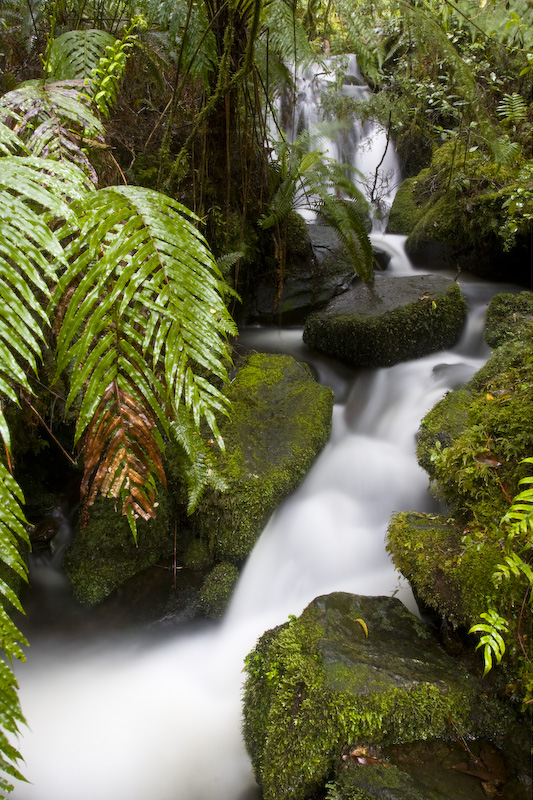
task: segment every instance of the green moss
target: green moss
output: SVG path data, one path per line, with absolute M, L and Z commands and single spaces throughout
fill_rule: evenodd
M 399 187 L 390 210 L 387 228 L 387 233 L 407 235 L 412 231 L 423 214 L 424 209 L 417 197 L 416 191 L 420 181 L 429 171 L 424 169 L 417 177 L 409 178 L 403 181 Z
M 207 545 L 204 541 L 197 539 L 193 539 L 188 545 L 185 551 L 183 562 L 183 565 L 188 568 L 195 570 L 202 570 L 207 568 L 211 562 L 211 557 Z
M 325 800 L 392 800 L 436 800 L 442 800 L 442 795 L 428 790 L 421 791 L 416 785 L 415 781 L 407 774 L 391 764 L 375 764 L 370 767 L 349 763 L 339 772 L 335 784 L 330 787 L 330 792 Z
M 529 284 L 529 243 L 523 238 L 510 243 L 506 237 L 506 206 L 511 189 L 518 182 L 520 164 L 504 167 L 485 159 L 477 152 L 467 152 L 450 142 L 435 150 L 430 166 L 402 184 L 393 204 L 389 219 L 388 232 L 407 234 L 406 250 L 414 263 L 433 267 L 462 268 L 490 278 Z M 513 252 L 508 251 L 512 243 Z
M 200 603 L 202 610 L 208 617 L 215 618 L 221 617 L 225 611 L 238 579 L 239 575 L 239 570 L 232 564 L 226 563 L 222 563 L 215 566 L 211 571 L 204 582 L 200 592 Z
M 138 520 L 138 545 L 135 544 L 126 518 L 117 512 L 113 501 L 99 496 L 92 508 L 89 524 L 78 531 L 66 554 L 64 567 L 76 597 L 81 603 L 91 605 L 98 603 L 129 578 L 157 562 L 162 557 L 172 552 L 173 543 L 169 530 L 166 494 L 159 492 L 158 499 L 157 518 L 150 521 Z
M 439 516 L 406 511 L 394 515 L 388 526 L 387 549 L 400 572 L 407 578 L 421 600 L 455 625 L 470 626 L 486 608 L 487 599 L 494 591 L 492 576 L 496 565 L 502 556 L 497 532 L 492 532 L 493 538 L 490 542 L 488 531 L 483 538 L 483 548 L 477 547 L 475 537 L 465 542 L 463 529 L 449 519 Z
M 303 800 L 322 789 L 344 745 L 352 743 L 388 743 L 417 740 L 446 734 L 448 715 L 473 730 L 471 714 L 477 691 L 476 683 L 439 650 L 418 619 L 411 615 L 400 602 L 389 598 L 368 598 L 337 593 L 314 600 L 300 617 L 266 633 L 246 660 L 247 676 L 244 703 L 244 739 L 265 800 Z M 367 638 L 361 619 L 368 628 Z
M 297 362 L 290 357 L 256 354 L 247 358 L 240 367 L 234 380 L 228 389 L 228 396 L 233 406 L 231 417 L 222 423 L 221 429 L 226 449 L 218 458 L 218 469 L 228 485 L 227 492 L 207 491 L 191 521 L 198 536 L 208 543 L 211 552 L 216 559 L 238 563 L 248 555 L 275 508 L 300 482 L 329 437 L 333 399 L 332 392 L 315 381 L 308 366 Z
M 510 498 L 516 494 L 519 480 L 527 474 L 521 460 L 533 453 L 533 427 L 528 423 L 533 416 L 533 363 L 531 356 L 533 345 L 533 331 L 528 330 L 521 339 L 514 339 L 496 350 L 485 366 L 461 389 L 448 394 L 422 419 L 417 448 L 418 461 L 430 474 L 437 495 L 446 502 L 454 515 L 488 528 L 497 524 L 507 509 Z
M 384 313 L 344 314 L 325 312 L 308 317 L 304 330 L 304 341 L 309 345 L 355 366 L 389 366 L 404 360 L 414 359 L 435 351 L 452 347 L 458 341 L 466 316 L 466 302 L 457 284 L 451 281 L 444 291 L 436 295 L 430 295 L 394 308 L 387 308 Z
M 497 347 L 512 338 L 526 334 L 533 324 L 533 292 L 522 292 L 518 294 L 502 293 L 494 296 L 489 304 L 486 315 L 485 339 L 491 347 Z

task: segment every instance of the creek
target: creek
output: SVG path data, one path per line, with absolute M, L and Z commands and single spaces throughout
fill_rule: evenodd
M 58 635 L 46 639 L 34 634 L 26 663 L 15 666 L 27 726 L 19 744 L 26 763 L 22 771 L 30 783 L 16 785 L 13 800 L 250 800 L 260 798 L 240 736 L 243 659 L 264 631 L 299 613 L 315 596 L 336 590 L 373 595 L 397 595 L 417 614 L 411 591 L 395 570 L 385 550 L 385 534 L 391 513 L 405 509 L 431 510 L 435 504 L 428 491 L 428 479 L 415 459 L 416 433 L 421 417 L 449 390 L 463 383 L 483 364 L 490 351 L 482 342 L 483 313 L 491 295 L 508 288 L 465 278 L 460 283 L 470 305 L 469 321 L 460 344 L 453 350 L 379 370 L 356 371 L 309 350 L 302 342 L 302 329 L 248 329 L 241 332 L 240 342 L 257 350 L 288 353 L 313 365 L 320 381 L 331 386 L 336 396 L 331 437 L 301 486 L 274 513 L 246 565 L 229 608 L 221 622 L 178 633 L 101 636 L 88 639 Z M 402 238 L 381 233 L 379 224 L 372 235 L 376 247 L 391 256 L 388 274 L 404 274 L 414 271 L 404 253 Z

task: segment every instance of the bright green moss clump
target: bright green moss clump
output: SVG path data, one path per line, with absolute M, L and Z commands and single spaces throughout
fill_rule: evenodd
M 485 532 L 483 552 L 481 554 L 473 541 L 470 547 L 465 547 L 462 540 L 463 530 L 452 521 L 441 516 L 410 512 L 402 512 L 393 516 L 389 525 L 387 549 L 391 554 L 395 565 L 416 589 L 417 595 L 425 604 L 447 618 L 454 625 L 470 626 L 486 608 L 486 598 L 493 592 L 492 573 L 501 556 L 497 531 L 492 531 L 493 541 L 489 541 L 489 532 Z
M 208 490 L 190 521 L 198 536 L 207 542 L 215 560 L 237 563 L 246 558 L 276 507 L 301 481 L 329 437 L 333 399 L 332 390 L 317 383 L 307 365 L 297 362 L 291 356 L 255 354 L 244 360 L 228 390 L 228 395 L 232 403 L 232 415 L 220 426 L 227 450 L 218 456 L 218 468 L 229 488 L 224 492 Z
M 423 418 L 419 435 L 417 453 L 420 464 L 429 472 L 436 494 L 446 502 L 453 514 L 459 518 L 485 528 L 497 525 L 518 489 L 518 482 L 526 473 L 526 468 L 519 462 L 533 453 L 533 380 L 533 329 L 529 329 L 522 338 L 515 338 L 496 350 L 485 366 L 461 389 L 446 396 Z

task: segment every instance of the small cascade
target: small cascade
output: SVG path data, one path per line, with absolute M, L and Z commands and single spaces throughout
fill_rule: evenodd
M 354 119 L 350 125 L 340 125 L 333 139 L 321 134 L 316 146 L 326 157 L 354 167 L 356 171 L 352 177 L 371 204 L 373 231 L 384 231 L 390 208 L 401 179 L 401 172 L 398 158 L 393 144 L 386 129 L 373 121 Z M 325 120 L 321 108 L 321 96 L 334 81 L 335 72 L 341 67 L 346 69 L 340 91 L 345 96 L 362 103 L 371 93 L 358 66 L 355 54 L 348 58 L 348 65 L 344 67 L 344 60 L 332 58 L 326 60 L 325 66 L 316 64 L 300 69 L 295 80 L 297 93 L 295 106 L 281 102 L 280 109 L 287 109 L 280 115 L 287 138 L 291 143 L 304 130 L 311 130 Z M 303 217 L 310 221 L 314 220 L 311 212 L 302 210 Z

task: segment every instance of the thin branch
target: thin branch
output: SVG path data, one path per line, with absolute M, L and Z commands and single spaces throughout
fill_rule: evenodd
M 58 446 L 73 466 L 78 466 L 77 461 L 75 461 L 65 449 L 53 433 L 50 428 L 34 406 L 27 400 L 25 401 L 34 414 L 35 414 L 46 429 L 49 434 L 54 441 Z

